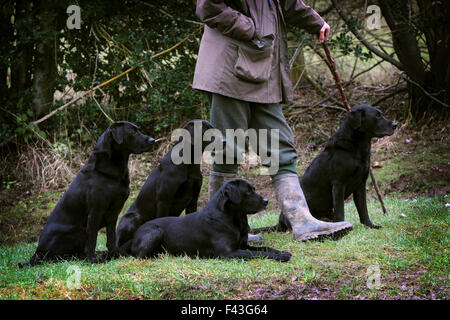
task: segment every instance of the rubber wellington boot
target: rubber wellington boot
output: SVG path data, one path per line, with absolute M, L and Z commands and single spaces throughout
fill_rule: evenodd
M 211 170 L 210 172 L 208 188 L 208 200 L 211 200 L 214 195 L 226 181 L 230 180 L 236 177 L 236 174 L 232 173 L 222 173 Z
M 294 239 L 300 241 L 329 238 L 337 240 L 347 234 L 353 228 L 351 224 L 347 222 L 324 222 L 313 217 L 310 212 L 303 192 L 301 188 L 298 175 L 289 173 L 276 176 L 273 178 L 272 183 L 276 193 L 278 202 L 281 208 L 281 211 L 288 221 L 292 230 Z
M 208 188 L 208 199 L 210 200 L 214 195 L 226 181 L 230 180 L 236 177 L 236 174 L 230 173 L 222 173 L 211 170 L 210 173 Z M 264 241 L 264 237 L 260 235 L 258 235 L 248 234 L 248 243 L 263 243 Z

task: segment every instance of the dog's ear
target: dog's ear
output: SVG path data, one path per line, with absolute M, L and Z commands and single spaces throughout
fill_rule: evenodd
M 190 121 L 182 128 L 188 131 L 190 139 L 190 142 L 193 146 L 195 139 L 195 121 L 197 120 L 192 120 Z M 181 136 L 180 135 L 179 142 L 180 142 L 185 138 Z
M 357 129 L 361 127 L 363 114 L 363 110 L 361 109 L 356 109 L 358 110 L 351 111 L 348 117 L 348 120 L 350 125 L 353 129 Z
M 227 182 L 219 189 L 214 197 L 217 197 L 218 207 L 221 212 L 225 212 L 227 204 L 234 206 L 239 206 L 242 200 L 242 196 L 239 187 L 239 181 L 231 180 Z M 235 213 L 236 210 L 231 210 L 232 213 Z
M 120 145 L 121 144 L 123 143 L 125 132 L 124 124 L 122 123 L 113 123 L 110 127 L 111 134 L 115 142 Z
M 113 138 L 109 128 L 102 135 L 99 139 L 95 147 L 93 152 L 94 162 L 94 166 L 95 170 L 99 171 L 105 174 L 112 176 L 117 176 L 117 170 L 111 162 L 112 152 L 112 148 Z
M 242 199 L 242 193 L 239 187 L 239 181 L 229 181 L 225 187 L 224 192 L 225 197 L 232 203 L 238 205 L 241 203 Z
M 188 122 L 183 128 L 187 130 L 191 135 L 193 138 L 194 132 L 194 128 L 195 122 L 196 121 L 192 120 Z
M 205 120 L 202 120 L 201 125 L 202 123 L 202 134 L 204 134 L 207 130 L 211 129 L 214 129 L 214 126 L 209 122 Z
M 245 232 L 248 233 L 248 224 L 247 215 L 245 211 L 241 209 L 242 201 L 242 191 L 240 187 L 240 181 L 236 180 L 231 180 L 224 185 L 222 193 L 222 197 L 220 205 L 221 211 L 226 213 L 232 217 L 233 224 L 238 227 L 241 234 Z

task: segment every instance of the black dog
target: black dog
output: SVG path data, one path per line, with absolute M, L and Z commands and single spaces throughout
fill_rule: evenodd
M 37 249 L 27 265 L 34 265 L 43 260 L 53 260 L 71 257 L 86 258 L 91 262 L 98 262 L 95 253 L 98 229 L 107 226 L 107 246 L 109 255 L 115 255 L 116 251 L 115 242 L 115 229 L 118 216 L 129 194 L 129 182 L 128 159 L 131 153 L 138 154 L 149 150 L 155 140 L 143 134 L 137 126 L 131 123 L 123 121 L 114 123 L 101 135 L 87 163 L 81 170 L 57 204 L 48 219 L 40 236 Z
M 173 217 L 159 218 L 143 224 L 136 232 L 133 239 L 130 252 L 134 257 L 143 258 L 152 257 L 160 253 L 166 252 L 176 255 L 181 255 L 185 254 L 192 257 L 211 258 L 240 258 L 249 259 L 259 257 L 264 257 L 281 261 L 288 261 L 292 255 L 288 252 L 283 252 L 267 247 L 251 247 L 247 245 L 248 229 L 247 214 L 253 214 L 264 209 L 267 205 L 268 201 L 255 192 L 254 188 L 248 181 L 241 179 L 232 179 L 225 183 L 216 193 L 203 210 L 180 217 Z
M 398 124 L 385 118 L 380 110 L 367 105 L 361 105 L 353 108 L 338 130 L 325 145 L 325 149 L 313 160 L 300 181 L 307 203 L 312 215 L 316 218 L 338 221 L 344 221 L 344 201 L 352 194 L 360 218 L 360 222 L 370 228 L 381 228 L 371 222 L 368 213 L 366 199 L 366 182 L 369 172 L 371 149 L 371 138 L 376 137 L 382 137 L 392 135 Z M 279 223 L 275 229 L 283 231 L 287 230 L 288 220 L 281 213 Z M 255 231 L 268 231 L 273 227 L 256 229 Z
M 204 120 L 191 120 L 184 127 L 188 132 L 191 138 L 190 145 L 191 159 L 186 163 L 175 164 L 172 160 L 172 156 L 176 147 L 185 142 L 181 138 L 177 143 L 162 159 L 160 165 L 153 170 L 150 174 L 135 200 L 132 204 L 127 212 L 120 220 L 117 230 L 117 246 L 120 252 L 128 252 L 134 233 L 141 225 L 150 220 L 161 217 L 174 216 L 179 216 L 184 209 L 188 213 L 197 211 L 197 202 L 202 183 L 202 175 L 200 169 L 199 159 L 194 159 L 195 153 L 194 148 L 196 139 L 203 137 L 206 130 L 214 128 L 209 122 Z M 201 124 L 201 131 L 195 132 L 195 123 Z M 207 144 L 202 138 L 201 152 L 203 151 Z M 197 137 L 200 133 L 201 137 Z

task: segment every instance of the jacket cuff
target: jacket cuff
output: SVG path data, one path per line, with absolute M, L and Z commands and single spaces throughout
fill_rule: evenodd
M 325 21 L 319 14 L 314 11 L 313 15 L 314 14 L 316 16 L 314 26 L 313 24 L 310 28 L 310 30 L 306 30 L 312 34 L 319 34 L 319 33 L 321 29 L 325 23 Z

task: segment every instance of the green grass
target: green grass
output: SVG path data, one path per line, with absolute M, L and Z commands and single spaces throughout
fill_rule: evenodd
M 432 144 L 416 143 L 409 145 L 400 142 L 400 148 L 404 151 L 398 153 L 395 157 L 388 159 L 381 169 L 374 169 L 374 174 L 379 185 L 384 191 L 384 193 L 397 192 L 401 192 L 405 193 L 409 196 L 422 195 L 430 193 L 435 193 L 439 189 L 444 190 L 449 186 L 450 180 L 448 173 L 450 161 L 450 146 L 445 143 L 438 143 Z M 384 159 L 392 155 L 386 154 L 385 150 L 379 150 L 373 158 Z
M 28 242 L 36 240 L 50 212 L 56 204 L 56 203 L 63 193 L 57 192 L 44 192 L 39 194 L 27 196 L 23 196 L 18 199 L 14 199 L 12 206 L 3 208 L 0 205 L 0 245 L 23 242 Z M 6 199 L 9 197 L 0 196 L 0 200 Z
M 16 263 L 26 261 L 34 252 L 37 243 L 25 243 L 0 247 L 0 299 L 72 299 L 76 298 L 99 299 L 218 299 L 264 298 L 268 299 L 309 298 L 317 297 L 343 299 L 366 298 L 370 299 L 425 298 L 434 297 L 448 299 L 449 255 L 449 232 L 449 209 L 444 206 L 449 199 L 442 197 L 412 199 L 386 198 L 389 215 L 383 215 L 377 202 L 368 201 L 372 221 L 383 226 L 380 230 L 369 229 L 360 224 L 354 205 L 350 202 L 346 206 L 347 218 L 355 227 L 348 235 L 338 241 L 330 241 L 301 243 L 292 240 L 291 234 L 281 233 L 265 234 L 266 245 L 294 253 L 292 259 L 287 264 L 265 259 L 257 259 L 249 261 L 239 260 L 203 259 L 162 255 L 155 259 L 143 260 L 131 258 L 122 258 L 96 265 L 77 260 L 43 264 L 32 268 L 18 269 Z M 262 217 L 250 217 L 251 226 L 256 227 L 275 224 L 277 220 L 277 212 L 270 211 Z M 367 268 L 379 265 L 381 287 L 373 289 L 367 287 Z M 70 289 L 66 283 L 72 274 L 69 267 L 74 265 L 80 268 L 81 280 L 79 289 Z M 105 250 L 105 237 L 102 232 L 99 237 L 98 250 Z
M 383 168 L 373 170 L 385 197 L 388 216 L 383 213 L 368 180 L 368 206 L 371 220 L 384 228 L 378 230 L 368 229 L 361 224 L 352 200 L 346 202 L 346 218 L 355 228 L 339 241 L 308 242 L 302 243 L 294 241 L 290 233 L 264 233 L 265 245 L 293 253 L 292 259 L 285 263 L 265 259 L 239 260 L 203 259 L 165 255 L 146 260 L 122 258 L 96 265 L 77 260 L 48 263 L 25 269 L 17 269 L 17 263 L 27 261 L 34 252 L 39 234 L 51 210 L 63 192 L 46 192 L 24 196 L 11 193 L 0 193 L 0 202 L 8 204 L 0 207 L 0 299 L 313 299 L 449 299 L 449 210 L 446 206 L 450 199 L 446 196 L 448 185 L 449 148 L 445 140 L 434 143 L 434 138 L 405 145 L 403 136 L 393 141 L 396 145 L 395 152 L 381 149 L 374 154 L 373 160 L 383 162 Z M 271 199 L 267 212 L 249 217 L 252 228 L 277 224 L 278 213 L 269 180 L 255 175 L 252 169 L 239 174 L 255 183 L 258 189 Z M 144 182 L 148 171 L 132 181 L 130 195 L 121 212 L 126 212 Z M 301 153 L 298 171 L 301 175 L 318 151 Z M 79 288 L 69 288 L 67 280 L 73 279 L 73 266 L 78 267 L 81 275 Z M 201 194 L 200 209 L 206 201 L 208 177 L 205 173 Z M 105 233 L 100 231 L 97 250 L 105 250 Z M 372 287 L 376 267 L 380 270 L 379 286 Z M 398 183 L 408 182 L 409 187 L 401 192 Z M 445 195 L 425 197 L 432 190 Z

